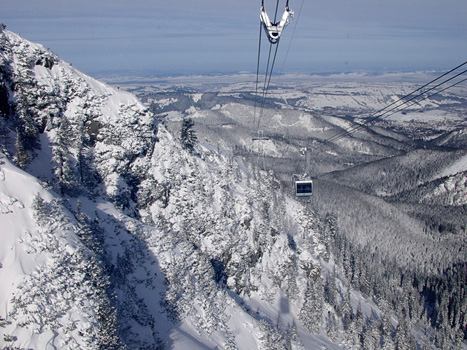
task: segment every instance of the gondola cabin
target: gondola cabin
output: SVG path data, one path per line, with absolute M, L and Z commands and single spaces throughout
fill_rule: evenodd
M 295 193 L 297 197 L 302 198 L 307 198 L 311 197 L 313 190 L 313 184 L 312 180 L 307 179 L 309 180 L 296 180 L 295 183 Z

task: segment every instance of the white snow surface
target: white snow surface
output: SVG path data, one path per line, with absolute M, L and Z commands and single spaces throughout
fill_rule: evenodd
M 23 348 L 43 349 L 66 348 L 65 343 L 77 348 L 86 346 L 87 337 L 81 333 L 92 324 L 97 324 L 96 312 L 90 312 L 91 300 L 83 300 L 81 305 L 70 298 L 80 294 L 84 297 L 90 293 L 82 286 L 76 285 L 73 276 L 60 276 L 66 280 L 50 280 L 44 285 L 40 284 L 49 272 L 48 267 L 57 265 L 59 256 L 70 257 L 76 254 L 76 248 L 81 245 L 75 233 L 73 223 L 43 227 L 37 223 L 33 207 L 34 198 L 38 194 L 46 201 L 51 202 L 56 196 L 43 188 L 37 179 L 13 165 L 4 155 L 0 153 L 0 205 L 2 210 L 0 214 L 1 237 L 0 254 L 0 280 L 2 284 L 0 291 L 0 318 L 8 322 L 6 326 L 0 328 L 0 345 L 7 346 L 6 336 L 16 339 L 14 345 Z M 22 300 L 24 291 L 30 288 L 37 288 L 34 299 Z M 23 308 L 17 303 L 12 302 L 15 297 L 27 303 Z M 71 291 L 64 294 L 62 287 Z M 53 315 L 54 319 L 49 319 Z
M 464 155 L 464 156 L 460 158 L 450 166 L 443 171 L 438 177 L 439 178 L 455 175 L 462 172 L 467 172 L 467 155 Z
M 462 117 L 456 113 L 442 110 L 431 110 L 425 112 L 419 108 L 415 109 L 413 108 L 408 110 L 404 113 L 398 112 L 394 114 L 387 117 L 387 120 L 401 122 L 406 122 L 413 121 L 429 123 L 430 122 L 442 122 L 448 120 L 462 120 Z
M 0 152 L 0 198 L 2 237 L 2 244 L 0 248 L 0 260 L 2 264 L 0 271 L 0 280 L 12 282 L 2 284 L 0 291 L 0 301 L 6 302 L 24 275 L 30 274 L 37 270 L 37 265 L 45 263 L 47 258 L 46 254 L 39 254 L 32 243 L 40 235 L 39 230 L 33 219 L 33 196 L 38 193 L 51 199 L 52 195 L 45 190 L 35 178 L 15 166 Z M 1 305 L 3 316 L 7 313 L 8 305 Z

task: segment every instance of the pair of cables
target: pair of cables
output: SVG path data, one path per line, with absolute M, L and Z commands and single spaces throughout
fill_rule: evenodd
M 261 56 L 262 33 L 263 27 L 263 23 L 260 19 L 259 34 L 259 39 L 257 61 L 256 83 L 255 86 L 255 98 L 254 117 L 253 122 L 256 129 L 259 129 L 259 125 L 261 117 L 263 112 L 265 101 L 269 87 L 272 75 L 279 46 L 280 40 L 280 36 L 275 43 L 269 41 L 269 49 L 267 62 L 265 75 L 261 97 L 260 106 L 260 110 L 258 120 L 258 125 L 256 125 L 256 112 L 258 101 L 257 101 L 259 82 L 259 75 Z M 274 17 L 274 24 L 277 19 L 278 8 L 279 4 L 279 0 L 277 0 L 276 5 Z M 275 46 L 274 55 L 273 54 L 272 65 L 271 61 L 273 46 Z M 264 0 L 263 0 L 262 5 L 262 9 L 264 5 Z
M 377 120 L 385 119 L 394 114 L 405 110 L 408 108 L 458 85 L 466 81 L 467 81 L 467 78 L 459 80 L 461 76 L 467 73 L 467 69 L 461 70 L 461 68 L 467 65 L 467 60 L 465 62 L 448 71 L 406 95 L 400 98 L 383 108 L 370 114 L 364 121 L 363 123 L 359 123 L 337 133 L 326 140 L 326 142 L 335 142 L 345 137 L 367 125 Z M 450 85 L 442 87 L 447 83 L 451 83 Z M 453 75 L 449 77 L 452 73 Z
M 264 107 L 275 65 L 281 34 L 284 27 L 290 22 L 293 17 L 293 12 L 289 10 L 289 0 L 286 1 L 285 12 L 280 22 L 278 24 L 277 19 L 279 4 L 279 0 L 276 1 L 276 4 L 274 16 L 273 29 L 267 25 L 271 25 L 264 10 L 264 0 L 262 0 L 261 7 L 261 17 L 259 31 L 259 37 L 258 52 L 256 77 L 255 94 L 255 103 L 253 124 L 258 132 L 260 122 L 264 109 Z M 256 124 L 256 111 L 258 104 L 258 98 L 259 76 L 261 57 L 262 31 L 262 26 L 268 33 L 269 49 L 266 69 L 260 103 L 260 110 L 258 120 L 258 124 Z M 297 26 L 300 15 L 302 11 L 304 0 L 302 0 L 300 10 L 296 19 L 295 24 L 280 73 L 282 73 Z M 276 32 L 272 38 L 271 33 L 273 32 L 276 28 Z M 273 50 L 273 45 L 276 48 Z

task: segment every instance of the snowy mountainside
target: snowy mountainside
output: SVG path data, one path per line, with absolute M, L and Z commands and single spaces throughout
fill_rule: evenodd
M 467 204 L 467 172 L 465 171 L 437 179 L 428 183 L 425 183 L 409 191 L 405 191 L 399 195 L 399 198 L 406 201 L 417 201 L 420 203 L 435 205 L 452 206 L 462 206 Z
M 7 152 L 14 155 L 21 167 L 30 167 L 32 172 L 42 177 L 44 181 L 55 184 L 60 192 L 77 184 L 95 184 L 101 181 L 101 185 L 92 188 L 95 193 L 105 193 L 112 197 L 117 197 L 119 192 L 128 189 L 122 177 L 129 176 L 128 169 L 135 169 L 138 173 L 143 160 L 152 149 L 152 144 L 155 138 L 156 126 L 151 113 L 131 94 L 115 90 L 83 74 L 40 45 L 29 42 L 10 32 L 4 31 L 1 38 L 3 47 L 1 59 L 2 86 L 8 95 L 9 108 L 3 108 L 9 111 L 5 125 L 5 147 Z M 44 167 L 44 162 L 51 162 L 50 154 L 55 167 Z M 54 175 L 47 172 L 44 168 L 54 168 Z M 72 167 L 76 168 L 76 172 L 69 171 Z M 94 169 L 87 169 L 90 165 Z
M 195 127 L 200 139 L 207 140 L 243 156 L 265 158 L 266 168 L 273 168 L 282 181 L 289 181 L 291 173 L 304 172 L 302 149 L 306 147 L 311 149 L 311 159 L 313 164 L 311 171 L 314 176 L 334 170 L 348 167 L 349 161 L 341 161 L 347 156 L 352 162 L 364 163 L 399 153 L 409 148 L 405 139 L 394 135 L 390 132 L 376 128 L 359 130 L 355 138 L 350 140 L 344 139 L 335 144 L 322 142 L 351 125 L 351 121 L 327 115 L 322 115 L 296 110 L 281 110 L 265 109 L 260 115 L 259 108 L 254 107 L 236 102 L 227 104 L 215 109 L 190 112 L 189 116 L 195 121 Z M 174 132 L 179 131 L 180 116 L 169 115 L 164 121 L 169 129 Z M 339 157 L 329 157 L 333 154 L 339 154 Z M 284 168 L 276 165 L 284 163 Z
M 383 159 L 350 168 L 342 171 L 338 171 L 326 174 L 322 178 L 332 180 L 352 187 L 357 188 L 366 193 L 382 196 L 391 196 L 448 175 L 455 175 L 457 172 L 457 168 L 462 169 L 467 152 L 464 150 L 438 150 L 416 149 L 401 155 Z
M 314 179 L 314 195 L 311 202 L 324 227 L 326 247 L 352 285 L 364 293 L 386 301 L 413 327 L 422 323 L 431 327 L 431 343 L 438 348 L 449 348 L 448 342 L 456 343 L 467 334 L 467 326 L 464 321 L 467 310 L 466 304 L 458 302 L 467 298 L 465 291 L 466 240 L 465 235 L 467 225 L 465 199 L 465 148 L 466 108 L 465 87 L 459 87 L 431 98 L 385 120 L 378 120 L 374 124 L 361 126 L 362 119 L 418 86 L 402 79 L 387 83 L 338 82 L 322 84 L 313 82 L 290 84 L 281 82 L 281 87 L 272 87 L 264 109 L 256 106 L 251 84 L 224 86 L 218 92 L 194 90 L 165 87 L 164 92 L 152 93 L 146 84 L 140 96 L 152 99 L 149 104 L 169 129 L 178 132 L 183 117 L 188 116 L 193 119 L 200 139 L 230 150 L 267 170 L 274 170 L 284 190 L 292 192 L 291 175 L 305 171 L 305 150 L 309 150 L 311 173 Z M 352 134 L 343 133 L 336 142 L 328 142 L 329 138 L 351 127 L 358 127 Z M 419 86 L 432 79 L 430 75 L 425 75 Z M 417 339 L 419 348 L 430 347 Z M 168 97 L 181 102 L 177 106 Z M 158 104 L 160 98 L 166 103 Z
M 2 244 L 0 252 L 0 278 L 3 284 L 0 294 L 1 323 L 0 332 L 0 344 L 22 348 L 48 348 L 52 345 L 62 348 L 82 348 L 98 346 L 97 339 L 105 336 L 106 331 L 100 327 L 98 311 L 108 300 L 94 284 L 96 269 L 91 267 L 90 253 L 80 241 L 76 233 L 79 229 L 78 223 L 62 205 L 58 197 L 43 188 L 37 179 L 14 166 L 2 153 L 0 160 L 0 196 L 2 236 Z
M 9 288 L 2 291 L 0 303 L 0 346 L 13 348 L 200 349 L 290 349 L 341 348 L 356 341 L 357 337 L 343 330 L 350 325 L 337 312 L 337 305 L 344 304 L 348 321 L 362 307 L 368 323 L 375 322 L 381 313 L 371 301 L 350 289 L 345 279 L 329 272 L 333 265 L 320 238 L 319 223 L 310 209 L 284 195 L 273 173 L 262 171 L 208 143 L 200 143 L 192 154 L 163 126 L 158 127 L 155 117 L 133 95 L 115 90 L 84 75 L 38 44 L 31 43 L 8 30 L 0 33 L 2 49 L 0 58 L 1 94 L 1 141 L 5 156 L 0 177 L 1 225 L 13 223 L 8 235 L 8 245 L 1 248 L 0 272 Z M 327 300 L 324 285 L 337 283 L 332 299 Z M 364 316 L 360 313 L 356 318 L 360 323 Z M 330 262 L 324 268 L 322 258 Z M 332 316 L 332 324 L 325 323 Z
M 322 178 L 357 189 L 369 195 L 375 196 L 387 201 L 389 206 L 395 206 L 400 208 L 423 221 L 414 226 L 421 225 L 420 230 L 430 232 L 436 236 L 440 231 L 443 235 L 449 232 L 455 234 L 452 238 L 456 241 L 456 235 L 465 232 L 467 223 L 464 215 L 466 200 L 466 181 L 465 177 L 466 161 L 466 151 L 461 149 L 457 150 L 445 149 L 418 149 L 404 154 L 353 167 L 346 170 L 326 174 Z M 383 215 L 380 219 L 376 219 L 381 224 L 387 216 Z M 397 215 L 397 221 L 402 221 L 403 216 Z M 444 244 L 450 240 L 446 237 L 443 240 Z M 381 226 L 390 227 L 391 223 Z M 456 256 L 453 252 L 452 257 Z
M 173 330 L 168 344 L 170 348 L 209 348 L 217 345 L 223 347 L 233 344 L 240 349 L 279 346 L 287 340 L 287 333 L 294 320 L 299 325 L 300 312 L 303 307 L 309 274 L 320 270 L 318 256 L 323 247 L 318 246 L 316 234 L 311 229 L 313 224 L 312 217 L 303 214 L 303 209 L 298 204 L 284 198 L 275 190 L 274 180 L 270 175 L 257 173 L 229 155 L 220 155 L 206 147 L 198 148 L 199 157 L 192 157 L 181 149 L 179 144 L 161 128 L 159 135 L 160 140 L 154 154 L 151 176 L 141 190 L 146 191 L 149 185 L 157 199 L 140 212 L 144 221 L 149 225 L 150 233 L 146 234 L 147 249 L 157 257 L 158 264 L 165 277 L 165 297 L 157 303 L 147 304 L 157 322 L 168 323 L 160 315 L 166 313 L 167 318 L 181 320 L 181 330 L 193 328 L 198 329 L 197 344 L 182 332 L 177 335 Z M 290 306 L 290 311 L 280 315 L 285 319 L 279 328 L 288 330 L 281 335 L 278 327 L 263 329 L 265 325 L 273 324 L 280 311 L 278 304 L 280 300 Z M 310 344 L 321 343 L 318 339 L 311 337 Z M 278 344 L 268 343 L 270 337 L 275 338 Z M 255 317 L 247 316 L 244 311 L 256 315 Z M 182 339 L 179 344 L 171 337 Z M 164 312 L 158 311 L 161 305 Z
M 304 167 L 300 165 L 300 150 L 304 147 L 312 148 L 313 176 L 396 155 L 417 147 L 419 143 L 437 144 L 462 148 L 465 143 L 462 137 L 465 126 L 464 117 L 467 104 L 464 87 L 460 86 L 431 97 L 372 125 L 360 126 L 351 137 L 342 138 L 332 143 L 326 143 L 327 139 L 362 121 L 376 111 L 385 107 L 424 83 L 433 79 L 433 72 L 370 76 L 363 74 L 334 76 L 281 77 L 271 84 L 267 98 L 263 101 L 255 95 L 254 77 L 246 77 L 243 84 L 228 83 L 228 77 L 218 76 L 218 85 L 206 83 L 204 87 L 197 78 L 190 84 L 180 85 L 181 78 L 155 79 L 151 87 L 151 79 L 140 84 L 119 80 L 118 83 L 134 92 L 157 114 L 164 120 L 171 131 L 178 131 L 180 118 L 186 115 L 196 118 L 196 128 L 200 136 L 242 155 L 255 154 L 264 155 L 265 168 L 273 168 L 282 181 L 288 181 L 290 164 L 294 166 L 292 173 L 302 172 Z M 268 143 L 251 139 L 269 137 Z M 187 82 L 194 77 L 185 77 Z M 310 146 L 310 140 L 316 142 Z M 227 83 L 222 84 L 224 78 Z
M 424 269 L 437 273 L 452 265 L 464 262 L 467 258 L 466 251 L 458 247 L 465 247 L 467 243 L 465 236 L 460 232 L 451 233 L 440 238 L 428 230 L 425 222 L 417 217 L 413 217 L 407 212 L 407 208 L 401 207 L 395 203 L 387 202 L 382 198 L 365 194 L 351 187 L 327 180 L 316 180 L 314 184 L 316 196 L 312 200 L 318 213 L 331 213 L 337 217 L 337 223 L 348 239 L 358 246 L 364 247 L 368 254 L 379 254 L 388 260 L 395 260 L 400 267 L 408 267 L 414 269 Z M 326 202 L 320 199 L 326 197 Z

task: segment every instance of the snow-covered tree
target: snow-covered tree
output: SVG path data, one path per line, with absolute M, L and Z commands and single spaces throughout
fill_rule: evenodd
M 183 119 L 182 124 L 180 135 L 180 140 L 183 147 L 189 151 L 192 152 L 194 151 L 194 146 L 198 140 L 197 137 L 196 133 L 193 128 L 194 126 L 194 122 L 192 118 L 188 117 Z
M 15 159 L 19 167 L 24 169 L 29 165 L 32 160 L 34 151 L 38 146 L 38 131 L 31 117 L 28 114 L 22 113 L 20 114 L 24 116 L 20 119 L 21 123 L 16 129 L 16 134 L 17 132 L 15 147 L 16 145 L 16 152 Z
M 258 322 L 259 334 L 260 332 L 259 339 L 261 343 L 261 349 L 268 350 L 280 350 L 285 349 L 285 340 L 280 333 L 277 332 L 266 320 L 261 320 Z
M 336 300 L 337 292 L 336 277 L 336 273 L 335 266 L 332 273 L 329 277 L 326 282 L 326 286 L 325 291 L 326 300 L 329 304 L 335 308 L 336 308 L 337 304 L 337 298 Z
M 410 334 L 409 324 L 408 324 L 407 320 L 406 320 L 402 318 L 399 323 L 399 324 L 396 329 L 394 336 L 395 349 L 398 350 L 414 350 L 416 349 L 416 345 Z
M 375 321 L 373 321 L 364 328 L 364 331 L 362 336 L 363 340 L 362 345 L 362 349 L 365 350 L 379 349 L 381 346 L 381 341 L 380 326 L 379 322 Z
M 350 297 L 350 287 L 348 287 L 342 301 L 341 305 L 342 315 L 342 319 L 344 327 L 345 330 L 349 329 L 350 325 L 352 321 L 353 314 Z
M 299 318 L 304 327 L 313 333 L 318 333 L 320 329 L 322 323 L 323 311 L 323 306 L 324 302 L 323 297 L 323 288 L 322 283 L 321 276 L 316 276 L 314 280 L 309 280 L 307 284 L 307 288 L 305 294 L 305 300 L 303 305 L 300 311 Z
M 54 173 L 57 179 L 57 187 L 62 195 L 68 192 L 76 186 L 74 170 L 71 163 L 69 147 L 70 147 L 73 135 L 71 126 L 67 118 L 63 118 L 57 131 L 55 142 L 55 144 L 52 148 L 53 153 L 52 162 L 54 162 Z

